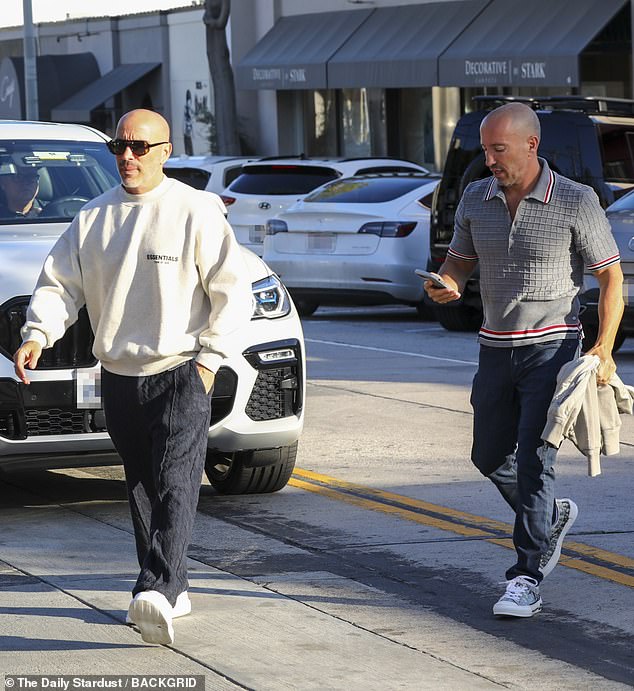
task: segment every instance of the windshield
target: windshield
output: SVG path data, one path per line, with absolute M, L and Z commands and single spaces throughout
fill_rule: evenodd
M 106 147 L 105 143 L 68 141 L 0 140 L 0 225 L 46 223 L 71 220 L 85 203 L 119 183 L 115 160 Z
M 384 203 L 402 196 L 413 190 L 429 183 L 431 178 L 397 177 L 385 177 L 383 178 L 367 178 L 357 179 L 353 178 L 338 180 L 325 186 L 305 198 L 305 202 Z

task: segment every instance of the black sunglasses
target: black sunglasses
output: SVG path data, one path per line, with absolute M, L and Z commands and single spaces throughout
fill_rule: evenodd
M 134 155 L 139 156 L 146 155 L 150 150 L 153 147 L 164 144 L 168 144 L 170 142 L 160 142 L 151 144 L 145 140 L 113 139 L 107 142 L 107 146 L 110 152 L 115 155 L 122 155 L 128 147 Z

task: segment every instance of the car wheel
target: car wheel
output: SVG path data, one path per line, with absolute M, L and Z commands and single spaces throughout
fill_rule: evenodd
M 205 472 L 210 483 L 219 493 L 230 495 L 275 492 L 285 487 L 293 472 L 295 465 L 298 443 L 276 449 L 257 451 L 242 451 L 229 454 L 224 454 L 208 450 L 205 465 Z
M 594 325 L 583 325 L 584 337 L 582 343 L 582 352 L 586 352 L 594 346 L 598 335 L 598 327 Z M 612 350 L 613 353 L 618 351 L 623 344 L 626 336 L 620 328 L 617 332 Z
M 473 332 L 478 331 L 482 323 L 482 312 L 474 306 L 464 305 L 448 307 L 438 305 L 434 305 L 434 312 L 439 323 L 448 331 L 454 331 Z
M 312 300 L 297 298 L 293 298 L 293 301 L 300 316 L 306 317 L 313 315 L 319 306 L 318 302 Z

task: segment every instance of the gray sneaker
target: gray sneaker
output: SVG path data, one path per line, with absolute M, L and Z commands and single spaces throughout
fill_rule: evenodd
M 542 601 L 539 592 L 539 586 L 536 580 L 527 576 L 519 576 L 514 578 L 506 583 L 506 592 L 493 607 L 493 614 L 498 616 L 529 617 L 542 610 Z
M 556 522 L 552 527 L 550 540 L 548 550 L 541 556 L 539 569 L 545 578 L 555 567 L 559 561 L 564 539 L 567 533 L 574 523 L 578 515 L 578 508 L 574 501 L 568 498 L 556 500 L 558 512 L 558 517 Z

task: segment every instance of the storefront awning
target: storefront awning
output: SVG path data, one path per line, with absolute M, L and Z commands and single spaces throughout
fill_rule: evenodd
M 282 17 L 273 27 L 239 63 L 234 71 L 237 89 L 327 89 L 327 62 L 348 37 L 368 18 L 372 11 L 363 9 L 320 13 Z
M 465 28 L 486 6 L 489 0 L 461 0 L 454 2 L 435 2 L 416 5 L 378 8 L 343 45 L 328 62 L 328 84 L 330 88 L 377 87 L 394 88 L 434 86 L 438 84 L 438 57 Z
M 91 111 L 121 91 L 160 66 L 160 63 L 132 63 L 121 65 L 101 77 L 52 109 L 52 120 L 62 122 L 91 122 Z
M 625 4 L 629 0 L 577 0 L 565 3 L 552 0 L 493 0 L 486 8 L 449 47 L 439 58 L 439 85 L 444 86 L 472 87 L 507 86 L 569 87 L 579 85 L 579 55 L 592 40 Z

